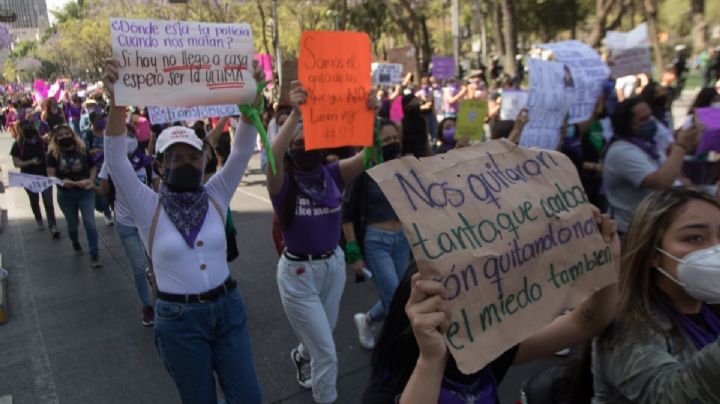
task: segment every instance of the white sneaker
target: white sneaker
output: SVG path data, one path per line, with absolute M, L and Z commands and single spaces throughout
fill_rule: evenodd
M 114 219 L 112 217 L 108 218 L 109 217 L 104 217 L 104 224 L 107 226 L 113 226 L 114 224 Z
M 366 349 L 370 350 L 374 349 L 375 345 L 374 336 L 373 331 L 371 326 L 368 322 L 368 316 L 363 313 L 356 313 L 354 316 L 354 321 L 358 331 L 358 338 L 361 346 Z
M 564 348 L 566 349 L 562 349 L 554 353 L 556 354 L 553 355 L 560 357 L 565 357 L 569 355 L 571 351 L 570 350 L 569 348 Z

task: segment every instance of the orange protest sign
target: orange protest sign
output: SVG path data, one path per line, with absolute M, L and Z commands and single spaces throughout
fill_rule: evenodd
M 321 31 L 307 31 L 302 33 L 298 70 L 299 80 L 308 92 L 308 101 L 301 107 L 306 150 L 347 146 L 368 146 L 372 145 L 373 129 L 373 112 L 367 108 L 367 99 L 371 84 L 371 62 L 370 41 L 367 33 Z

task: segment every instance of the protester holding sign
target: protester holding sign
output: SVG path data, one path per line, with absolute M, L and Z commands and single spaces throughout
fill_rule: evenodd
M 381 299 L 366 313 L 357 313 L 354 317 L 360 343 L 365 349 L 373 349 L 375 345 L 372 325 L 383 321 L 393 295 L 406 270 L 410 257 L 410 249 L 397 216 L 376 182 L 364 172 L 352 184 L 345 196 L 343 207 L 343 230 L 346 242 L 346 260 L 357 277 L 365 278 L 364 269 L 369 269 Z M 379 129 L 383 147 L 383 161 L 389 161 L 401 156 L 400 135 L 398 128 L 392 121 L 382 120 Z
M 651 108 L 652 114 L 657 126 L 657 133 L 655 137 L 656 149 L 663 160 L 667 152 L 667 149 L 673 140 L 672 128 L 674 127 L 671 111 L 672 98 L 669 94 L 668 88 L 654 81 L 650 81 L 641 92 L 639 97 Z
M 45 142 L 41 139 L 37 130 L 27 122 L 19 128 L 18 135 L 13 144 L 10 153 L 12 157 L 14 166 L 20 169 L 21 173 L 43 176 L 47 176 L 47 170 L 45 162 L 46 147 Z M 49 187 L 41 192 L 43 203 L 47 218 L 48 229 L 52 237 L 56 239 L 60 237 L 60 233 L 57 229 L 54 208 L 52 187 Z M 43 229 L 44 225 L 39 203 L 39 194 L 26 189 L 29 198 L 32 211 L 39 229 Z
M 620 299 L 618 317 L 612 326 L 593 343 L 594 403 L 701 403 L 720 402 L 720 338 L 720 251 L 720 205 L 717 200 L 698 191 L 683 189 L 669 189 L 654 192 L 642 201 L 635 211 L 625 241 L 619 285 Z
M 78 253 L 82 251 L 78 236 L 78 211 L 82 214 L 83 225 L 86 233 L 92 268 L 98 268 L 102 266 L 98 256 L 99 252 L 98 236 L 95 224 L 94 210 L 95 202 L 94 186 L 97 169 L 80 138 L 73 132 L 71 127 L 67 125 L 62 125 L 54 128 L 50 136 L 48 151 L 46 158 L 47 176 L 63 179 L 63 185 L 58 187 L 58 203 L 67 222 L 68 232 L 74 251 Z
M 226 259 L 225 215 L 230 201 L 244 173 L 255 147 L 256 131 L 249 118 L 243 117 L 238 126 L 232 150 L 226 163 L 206 184 L 202 184 L 207 150 L 192 129 L 175 126 L 164 130 L 157 138 L 157 151 L 163 180 L 159 195 L 141 182 L 127 156 L 127 142 L 125 122 L 125 107 L 115 105 L 114 85 L 118 78 L 118 61 L 112 60 L 105 64 L 105 87 L 110 94 L 111 104 L 108 130 L 105 137 L 105 160 L 114 182 L 119 199 L 124 200 L 148 253 L 158 290 L 155 305 L 155 339 L 159 354 L 176 385 L 184 403 L 217 403 L 215 373 L 228 403 L 261 403 L 261 396 L 251 352 L 244 305 L 236 282 L 230 275 Z M 261 77 L 263 71 L 255 65 L 254 77 Z
M 656 143 L 657 124 L 652 115 L 651 107 L 638 98 L 631 98 L 618 104 L 611 118 L 614 134 L 605 155 L 603 167 L 603 180 L 611 213 L 616 221 L 621 234 L 626 234 L 632 213 L 640 202 L 651 190 L 669 188 L 681 177 L 684 156 L 695 149 L 698 139 L 698 129 L 695 125 L 678 131 L 666 160 L 662 162 Z
M 456 147 L 457 143 L 456 134 L 456 119 L 451 117 L 443 119 L 438 128 L 438 137 L 440 145 L 437 152 L 440 153 L 445 153 L 452 149 Z
M 350 184 L 363 170 L 364 153 L 325 166 L 321 164 L 322 151 L 306 149 L 304 125 L 301 121 L 301 106 L 308 101 L 308 94 L 300 82 L 294 82 L 290 95 L 293 110 L 281 128 L 272 148 L 276 166 L 275 172 L 268 167 L 266 171 L 268 191 L 281 229 L 286 247 L 278 263 L 277 279 L 281 300 L 288 319 L 301 344 L 290 353 L 296 367 L 298 383 L 305 388 L 312 388 L 315 402 L 328 403 L 336 401 L 337 357 L 332 333 L 336 323 L 345 281 L 344 253 L 338 245 L 340 240 L 342 192 L 346 184 Z M 378 101 L 374 93 L 369 92 L 367 102 L 368 109 L 377 109 Z M 304 119 L 313 119 L 311 115 L 302 114 Z
M 451 292 L 445 289 L 442 283 L 419 274 L 413 265 L 407 272 L 394 297 L 377 347 L 373 355 L 371 381 L 363 396 L 363 403 L 396 403 L 429 404 L 452 402 L 489 403 L 498 402 L 498 388 L 507 370 L 513 365 L 524 363 L 550 356 L 560 349 L 581 343 L 601 333 L 615 315 L 616 289 L 614 285 L 607 287 L 596 293 L 570 313 L 557 318 L 533 335 L 499 355 L 496 359 L 476 372 L 464 374 L 459 370 L 455 357 L 448 354 L 448 340 L 454 332 L 446 304 Z M 615 226 L 606 214 L 601 216 L 595 209 L 595 219 L 600 227 L 605 241 L 611 244 L 613 257 L 619 258 L 620 248 Z

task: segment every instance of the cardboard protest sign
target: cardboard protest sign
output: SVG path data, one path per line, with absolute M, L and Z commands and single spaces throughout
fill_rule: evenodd
M 512 346 L 526 339 L 555 318 L 560 311 L 578 305 L 595 291 L 616 281 L 617 273 L 611 249 L 602 239 L 574 165 L 567 157 L 558 152 L 521 148 L 503 139 L 451 151 L 445 154 L 422 159 L 407 157 L 393 160 L 372 168 L 368 173 L 378 183 L 400 219 L 421 273 L 442 283 L 447 293 L 446 304 L 451 314 L 451 323 L 445 336 L 447 344 L 461 371 L 468 374 L 479 370 Z
M 456 68 L 454 58 L 447 56 L 432 56 L 432 71 L 431 73 L 434 78 L 440 80 L 444 80 L 449 79 L 454 77 Z
M 600 58 L 599 54 L 589 46 L 579 41 L 571 40 L 540 45 L 541 47 L 552 50 L 556 60 L 566 65 L 570 71 L 574 85 L 575 99 L 569 111 L 569 123 L 572 124 L 585 121 L 591 117 L 604 82 L 609 78 L 610 72 L 609 68 Z
M 500 120 L 515 120 L 521 110 L 526 107 L 528 95 L 528 92 L 524 91 L 503 90 L 501 97 L 501 101 Z
M 488 105 L 487 101 L 479 100 L 464 100 L 460 102 L 458 115 L 456 125 L 456 140 L 464 139 L 481 141 L 484 136 L 484 123 L 488 113 Z
M 9 171 L 8 173 L 9 187 L 22 187 L 34 193 L 40 193 L 53 185 L 62 185 L 62 181 L 55 177 L 41 176 Z
M 196 107 L 155 107 L 157 106 L 148 107 L 148 116 L 151 123 L 156 124 L 170 123 L 180 121 L 190 121 L 199 120 L 210 117 L 220 117 L 236 115 L 240 115 L 239 107 L 235 104 L 228 104 L 226 105 L 198 106 Z
M 403 65 L 403 70 L 402 70 L 405 74 L 409 73 L 413 73 L 417 76 L 417 71 L 416 54 L 415 50 L 413 46 L 406 46 L 402 47 L 387 50 L 387 61 L 390 63 L 395 63 Z
M 184 106 L 250 103 L 256 98 L 256 85 L 252 73 L 253 41 L 251 29 L 248 24 L 226 24 L 174 21 L 123 19 L 111 19 L 111 26 L 113 56 L 120 64 L 118 81 L 115 86 L 115 101 L 117 105 L 139 104 L 161 106 Z
M 368 93 L 371 87 L 370 74 L 371 57 L 369 36 L 365 33 L 330 31 L 304 31 L 301 37 L 298 77 L 308 93 L 308 100 L 301 108 L 303 119 L 305 146 L 307 150 L 348 146 L 368 146 L 372 144 L 374 112 L 367 108 Z
M 372 85 L 385 85 L 389 86 L 394 85 L 398 85 L 402 83 L 402 77 L 403 67 L 401 64 L 391 63 L 371 63 L 372 79 Z
M 704 129 L 698 146 L 695 153 L 699 155 L 711 151 L 720 152 L 720 108 L 699 108 L 695 110 L 695 115 L 697 119 L 704 127 Z
M 616 78 L 643 73 L 651 74 L 652 68 L 651 53 L 649 40 L 647 30 L 647 26 L 644 22 L 631 31 L 627 32 L 613 31 L 608 31 L 604 40 L 605 44 L 609 49 L 611 57 L 611 76 Z
M 560 137 L 560 129 L 566 114 L 571 106 L 575 94 L 570 77 L 564 65 L 556 62 L 550 62 L 533 58 L 528 60 L 530 87 L 527 100 L 528 122 L 523 130 L 519 144 L 526 147 L 536 146 L 541 148 L 554 150 L 558 145 Z

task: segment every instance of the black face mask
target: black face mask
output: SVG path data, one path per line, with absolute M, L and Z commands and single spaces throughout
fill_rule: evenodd
M 173 169 L 165 169 L 164 182 L 170 191 L 178 193 L 183 192 L 198 192 L 201 188 L 203 177 L 202 171 L 196 168 L 191 164 L 187 163 Z
M 401 153 L 401 147 L 399 142 L 395 142 L 384 145 L 382 148 L 383 157 L 383 161 L 389 161 L 394 159 L 398 157 Z
M 288 154 L 293 163 L 299 170 L 308 172 L 313 171 L 319 167 L 321 163 L 322 155 L 320 150 L 316 150 L 306 151 L 303 149 L 289 149 Z
M 74 139 L 70 138 L 72 137 L 66 137 L 68 138 L 64 138 L 58 139 L 58 143 L 61 148 L 69 148 L 73 146 L 74 146 Z

